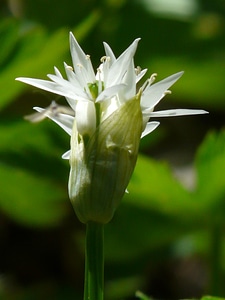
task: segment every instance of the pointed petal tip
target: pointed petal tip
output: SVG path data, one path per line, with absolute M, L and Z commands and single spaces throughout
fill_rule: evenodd
M 184 73 L 183 69 L 182 71 L 178 72 L 177 75 L 179 75 L 180 78 Z
M 132 42 L 134 43 L 138 43 L 141 39 L 142 38 L 137 38 Z M 103 40 L 103 45 L 108 45 L 108 43 L 104 41 Z
M 138 45 L 138 44 L 141 39 L 142 38 L 136 38 L 133 42 L 133 44 Z
M 17 81 L 22 81 L 23 77 L 18 77 L 14 79 Z
M 209 112 L 205 110 L 200 110 L 200 114 L 209 114 Z
M 149 112 L 149 117 L 169 117 L 182 116 L 186 116 L 207 114 L 208 112 L 204 110 L 198 109 L 170 109 L 168 110 L 158 111 L 154 111 L 150 113 Z
M 15 80 L 20 82 L 27 83 L 27 80 L 31 79 L 28 77 L 18 77 L 16 78 L 15 79 Z
M 74 38 L 74 35 L 72 31 L 69 32 L 69 37 L 72 38 Z
M 70 30 L 69 37 L 70 44 L 74 43 L 78 43 L 73 33 L 72 34 L 72 30 L 71 32 Z
M 70 158 L 70 154 L 71 150 L 69 150 L 62 155 L 62 159 L 69 160 Z
M 184 73 L 184 71 L 179 71 L 181 72 L 178 72 L 166 78 L 170 78 L 173 77 L 177 79 L 178 80 Z
M 33 110 L 40 112 L 44 111 L 46 109 L 39 107 L 35 106 L 34 105 Z

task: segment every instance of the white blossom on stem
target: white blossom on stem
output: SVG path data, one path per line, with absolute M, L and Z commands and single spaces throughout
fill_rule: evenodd
M 134 56 L 140 39 L 136 39 L 117 59 L 108 44 L 104 42 L 105 55 L 100 60 L 101 62 L 95 73 L 90 57 L 84 53 L 74 36 L 70 32 L 70 49 L 73 63 L 72 67 L 64 63 L 67 79 L 64 79 L 59 70 L 55 67 L 55 74 L 48 74 L 48 80 L 19 77 L 18 80 L 36 87 L 66 97 L 69 107 L 59 106 L 54 102 L 47 108 L 33 107 L 38 112 L 26 118 L 35 122 L 47 117 L 54 121 L 71 136 L 71 148 L 63 155 L 63 159 L 69 159 L 71 167 L 69 182 L 69 195 L 74 208 L 80 220 L 85 223 L 91 221 L 106 223 L 111 219 L 117 206 L 125 191 L 135 166 L 140 139 L 153 131 L 159 125 L 159 121 L 150 121 L 154 117 L 160 117 L 203 114 L 207 112 L 203 110 L 187 109 L 174 109 L 162 111 L 155 111 L 155 107 L 165 95 L 169 93 L 168 89 L 182 76 L 183 72 L 176 73 L 154 84 L 157 73 L 153 74 L 137 91 L 137 84 L 146 73 L 147 69 L 141 70 L 140 67 L 134 68 Z

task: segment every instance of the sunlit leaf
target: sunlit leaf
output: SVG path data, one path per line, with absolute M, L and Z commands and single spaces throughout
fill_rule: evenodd
M 225 300 L 225 298 L 218 297 L 214 296 L 204 296 L 200 299 L 203 300 Z
M 217 59 L 203 60 L 199 59 L 197 64 L 195 60 L 188 59 L 185 57 L 180 56 L 166 58 L 162 57 L 154 58 L 149 64 L 153 73 L 157 71 L 161 79 L 177 71 L 184 70 L 184 74 L 182 78 L 173 89 L 175 91 L 172 96 L 173 100 L 176 100 L 177 104 L 183 105 L 183 102 L 192 104 L 199 108 L 210 109 L 214 110 L 219 109 L 225 109 L 224 94 L 223 95 L 224 85 L 225 69 L 220 66 L 225 64 L 224 58 L 222 61 L 220 57 Z
M 63 171 L 62 161 L 57 144 L 57 139 L 55 142 L 51 139 L 48 131 L 48 127 L 43 124 L 36 126 L 23 121 L 16 121 L 0 126 L 0 174 L 1 178 L 0 197 L 0 207 L 3 212 L 16 221 L 31 226 L 50 226 L 58 224 L 66 214 L 66 207 L 64 201 L 67 197 L 67 189 L 66 185 L 68 173 Z M 65 178 L 62 178 L 63 174 Z
M 57 225 L 63 218 L 65 216 L 66 208 L 64 201 L 65 193 L 62 187 L 55 184 L 50 180 L 48 180 L 27 172 L 18 168 L 11 168 L 1 163 L 0 165 L 1 181 L 1 191 L 0 204 L 1 210 L 11 218 L 21 223 L 32 226 L 48 226 Z
M 205 203 L 207 206 L 211 216 L 215 216 L 223 221 L 224 209 L 225 181 L 224 177 L 225 169 L 225 132 L 224 130 L 219 133 L 209 133 L 205 140 L 199 149 L 198 154 L 196 159 L 196 163 L 198 178 L 197 192 L 196 190 L 198 200 Z

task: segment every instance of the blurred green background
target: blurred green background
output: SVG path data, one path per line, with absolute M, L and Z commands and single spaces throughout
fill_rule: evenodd
M 136 169 L 123 201 L 111 223 L 106 226 L 105 249 L 106 262 L 105 273 L 106 300 L 135 299 L 135 291 L 140 290 L 156 299 L 174 299 L 196 297 L 206 294 L 225 297 L 225 132 L 224 128 L 225 110 L 225 0 L 66 0 L 62 1 L 48 0 L 1 0 L 0 5 L 0 299 L 32 300 L 37 299 L 82 299 L 84 267 L 84 248 L 85 226 L 78 223 L 67 195 L 67 185 L 69 169 L 68 162 L 61 159 L 61 155 L 69 149 L 69 139 L 59 127 L 47 120 L 38 124 L 31 124 L 23 119 L 24 115 L 30 114 L 34 105 L 47 107 L 54 98 L 58 103 L 65 104 L 64 99 L 14 81 L 17 76 L 44 78 L 56 66 L 63 72 L 63 61 L 71 64 L 68 39 L 68 32 L 72 30 L 86 53 L 90 54 L 95 68 L 99 66 L 99 59 L 104 55 L 102 41 L 108 42 L 117 56 L 137 37 L 142 37 L 135 59 L 135 64 L 148 69 L 148 76 L 155 72 L 159 73 L 157 80 L 182 70 L 186 73 L 172 88 L 173 94 L 169 95 L 158 105 L 156 109 L 177 108 L 200 108 L 210 111 L 209 115 L 162 119 L 160 127 L 141 142 L 140 153 Z

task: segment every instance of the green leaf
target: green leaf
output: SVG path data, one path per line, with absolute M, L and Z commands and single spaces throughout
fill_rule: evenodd
M 68 174 L 62 167 L 61 153 L 57 146 L 56 141 L 51 140 L 48 129 L 48 122 L 42 123 L 38 126 L 32 125 L 24 121 L 16 121 L 0 126 L 0 178 L 1 182 L 0 193 L 0 207 L 3 212 L 16 221 L 29 226 L 53 226 L 58 224 L 66 214 L 66 204 L 64 200 L 68 198 L 67 196 L 66 183 Z
M 63 188 L 44 178 L 42 178 L 19 168 L 13 168 L 1 163 L 0 165 L 1 181 L 1 191 L 0 204 L 1 210 L 11 218 L 20 223 L 31 226 L 51 226 L 56 225 L 64 218 L 66 211 L 66 207 L 64 202 L 65 194 Z
M 214 296 L 204 296 L 200 299 L 203 300 L 225 300 L 225 298 L 218 297 Z
M 223 92 L 225 72 L 225 69 L 220 66 L 224 64 L 224 60 L 220 57 L 202 61 L 198 59 L 198 63 L 190 58 L 179 56 L 166 58 L 161 56 L 160 57 L 156 57 L 148 63 L 151 67 L 153 73 L 155 69 L 160 76 L 159 79 L 163 78 L 180 70 L 181 69 L 185 71 L 183 76 L 172 90 L 174 92 L 171 97 L 180 105 L 183 103 L 189 103 L 197 107 L 196 104 L 200 108 L 215 110 L 217 107 L 220 111 L 225 109 L 225 105 Z
M 129 203 L 157 212 L 176 217 L 186 218 L 187 214 L 196 211 L 195 203 L 192 199 L 189 192 L 183 187 L 173 175 L 171 170 L 165 162 L 159 162 L 141 155 L 139 156 L 136 168 L 130 183 L 128 187 L 129 193 L 126 198 Z
M 143 293 L 141 291 L 137 291 L 135 294 L 135 296 L 141 300 L 151 300 L 153 299 L 147 296 Z
M 214 216 L 212 220 L 214 220 L 215 216 L 223 222 L 225 209 L 224 205 L 225 183 L 224 177 L 225 169 L 225 130 L 218 133 L 214 132 L 209 133 L 204 141 L 200 147 L 196 159 L 196 163 L 198 182 L 196 193 L 196 197 L 200 202 L 204 202 L 204 205 L 207 206 L 209 214 Z
M 12 55 L 12 52 L 15 48 L 18 41 L 19 36 L 18 35 L 18 24 L 12 19 L 4 19 L 0 24 L 0 35 L 1 39 L 0 56 L 1 60 L 0 61 L 0 68 L 4 68 L 2 67 L 7 64 L 8 60 L 10 59 L 10 55 Z

